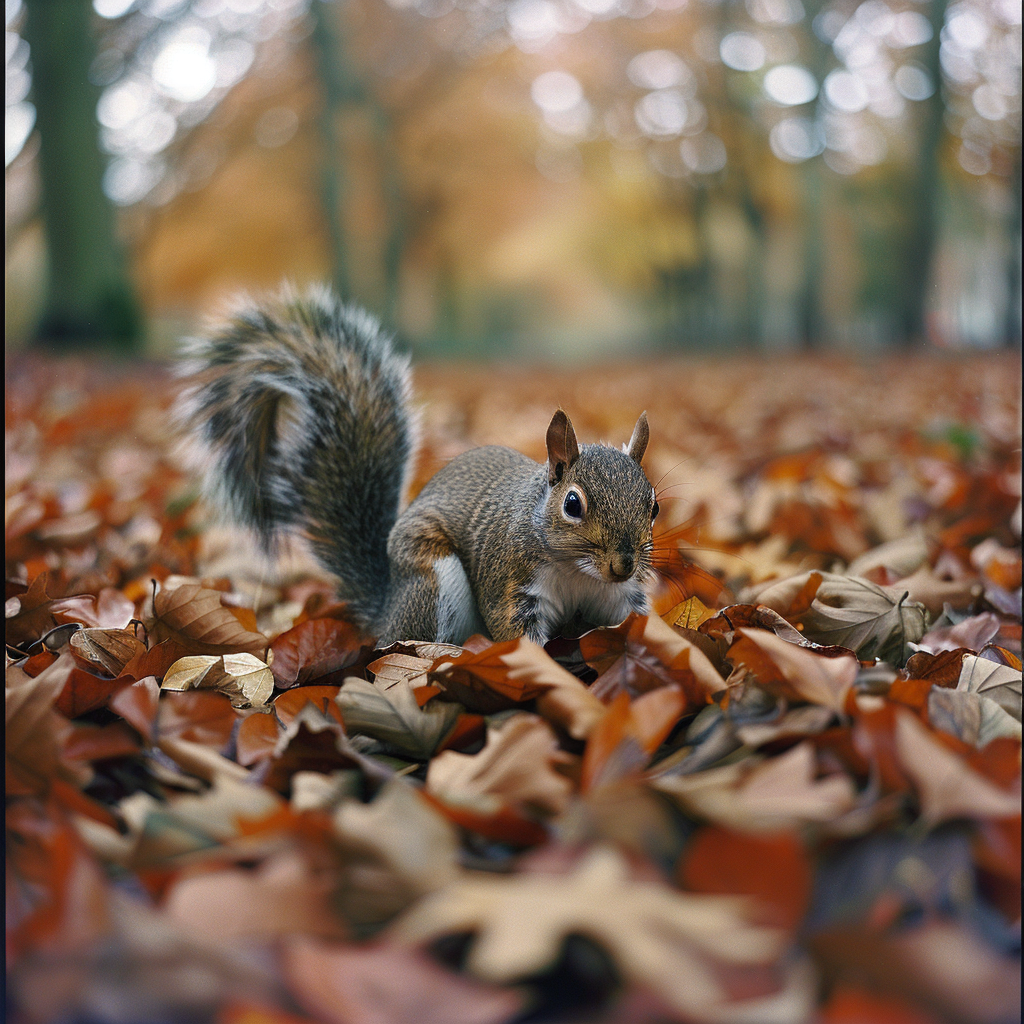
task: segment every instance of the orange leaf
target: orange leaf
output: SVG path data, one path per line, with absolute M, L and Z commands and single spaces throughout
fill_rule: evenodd
M 822 1024 L 896 1024 L 938 1024 L 937 1018 L 905 1003 L 899 998 L 889 995 L 884 996 L 858 988 L 844 986 L 835 987 L 817 1019 Z
M 280 727 L 272 714 L 250 714 L 241 722 L 236 739 L 236 759 L 239 764 L 247 767 L 261 759 L 272 755 L 280 734 Z
M 677 870 L 679 879 L 684 888 L 700 893 L 750 895 L 771 907 L 775 924 L 788 929 L 794 929 L 803 918 L 809 904 L 812 885 L 812 872 L 803 845 L 796 836 L 788 832 L 760 835 L 734 831 L 718 825 L 707 825 L 700 829 L 687 846 Z
M 506 804 L 493 814 L 487 815 L 462 806 L 451 805 L 425 790 L 421 790 L 420 795 L 450 821 L 464 829 L 498 842 L 502 842 L 518 848 L 524 848 L 542 844 L 548 840 L 547 830 L 538 822 L 527 818 Z
M 340 686 L 314 685 L 296 687 L 280 694 L 273 702 L 274 711 L 283 725 L 288 726 L 307 703 L 311 703 L 321 712 L 332 717 L 342 724 L 340 712 L 334 700 L 340 690 Z
M 630 704 L 630 733 L 636 737 L 644 751 L 650 756 L 654 753 L 669 734 L 685 710 L 687 703 L 685 695 L 678 686 L 672 685 L 641 695 Z
M 585 793 L 596 787 L 602 776 L 608 774 L 607 767 L 610 760 L 626 739 L 630 716 L 630 703 L 628 693 L 622 692 L 613 701 L 590 734 L 584 754 L 581 775 L 581 790 Z M 646 761 L 641 762 L 641 751 L 636 749 L 628 767 L 641 768 Z M 621 774 L 616 772 L 616 778 Z
M 223 748 L 229 740 L 237 715 L 228 698 L 216 693 L 201 691 L 165 692 L 160 701 L 157 733 L 161 740 L 174 737 L 211 746 L 218 749 Z
M 120 673 L 120 678 L 128 677 L 137 681 L 151 676 L 161 680 L 172 664 L 189 654 L 189 650 L 174 640 L 165 640 L 152 647 L 147 651 L 142 651 L 128 662 Z
M 94 761 L 126 756 L 140 752 L 140 745 L 136 734 L 125 722 L 116 721 L 107 725 L 99 726 L 86 723 L 75 725 L 73 730 L 65 739 L 62 746 L 62 755 L 70 760 Z

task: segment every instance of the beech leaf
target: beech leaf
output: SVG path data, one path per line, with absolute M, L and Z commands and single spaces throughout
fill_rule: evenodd
M 146 651 L 146 645 L 129 629 L 89 628 L 77 630 L 70 638 L 69 643 L 73 653 L 86 662 L 97 667 L 115 677 L 121 674 L 125 667 L 132 659 Z
M 270 643 L 263 634 L 247 630 L 229 608 L 222 604 L 220 591 L 209 589 L 195 583 L 185 583 L 172 589 L 161 589 L 153 600 L 154 618 L 147 623 L 151 644 L 173 639 L 194 654 L 232 654 L 242 652 L 262 657 Z

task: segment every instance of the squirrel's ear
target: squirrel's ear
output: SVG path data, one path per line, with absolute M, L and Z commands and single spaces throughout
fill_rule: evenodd
M 546 439 L 548 458 L 548 470 L 549 482 L 552 486 L 560 480 L 566 468 L 571 466 L 579 457 L 579 450 L 574 430 L 568 416 L 560 408 L 554 415 L 547 430 Z
M 649 439 L 649 431 L 646 412 L 642 412 L 635 426 L 631 437 L 626 448 L 627 454 L 640 464 L 647 447 Z

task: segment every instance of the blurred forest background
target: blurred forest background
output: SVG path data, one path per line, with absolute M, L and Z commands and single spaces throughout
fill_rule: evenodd
M 40 340 L 78 346 L 99 342 L 159 354 L 231 293 L 323 279 L 378 313 L 421 355 L 559 357 L 674 351 L 865 349 L 918 345 L 965 349 L 1019 346 L 1021 325 L 1021 12 L 1018 0 L 6 0 L 6 324 L 9 347 Z

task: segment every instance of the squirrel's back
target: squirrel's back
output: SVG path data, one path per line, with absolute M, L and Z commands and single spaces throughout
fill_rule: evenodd
M 215 330 L 186 344 L 183 373 L 189 377 L 176 409 L 178 421 L 185 425 L 202 464 L 206 494 L 237 523 L 254 530 L 268 552 L 284 530 L 296 530 L 307 538 L 315 555 L 339 580 L 339 594 L 368 624 L 378 618 L 387 599 L 389 571 L 386 542 L 398 511 L 415 444 L 415 428 L 410 411 L 410 372 L 407 358 L 394 353 L 389 338 L 372 316 L 335 298 L 327 289 L 313 288 L 299 296 L 287 290 L 275 301 L 243 305 Z

